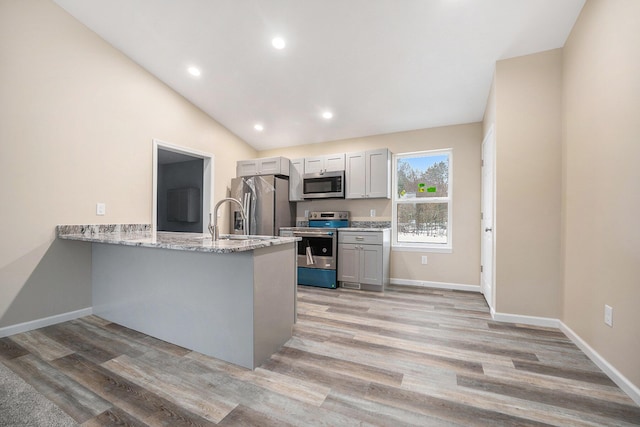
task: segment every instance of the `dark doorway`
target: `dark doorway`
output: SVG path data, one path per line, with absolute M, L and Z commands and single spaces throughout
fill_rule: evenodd
M 202 233 L 203 228 L 203 179 L 204 159 L 158 148 L 157 181 L 157 231 L 188 232 Z

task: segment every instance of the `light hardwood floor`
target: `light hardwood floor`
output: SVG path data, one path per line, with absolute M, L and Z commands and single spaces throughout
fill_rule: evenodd
M 300 286 L 298 293 L 298 319 L 292 339 L 274 356 L 254 372 L 161 341 L 92 316 L 0 339 L 0 360 L 76 420 L 86 426 L 125 425 L 164 425 L 349 426 L 354 425 L 417 426 L 617 426 L 640 425 L 640 408 L 558 330 L 493 322 L 481 294 L 394 286 L 383 294 L 342 289 L 332 290 Z

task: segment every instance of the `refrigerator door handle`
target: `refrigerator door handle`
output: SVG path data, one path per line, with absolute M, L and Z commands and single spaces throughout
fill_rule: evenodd
M 243 231 L 245 235 L 249 235 L 250 233 L 249 227 L 250 221 L 251 221 L 249 216 L 251 212 L 251 193 L 247 191 L 244 195 L 243 206 L 244 213 L 245 215 L 245 219 L 243 222 Z

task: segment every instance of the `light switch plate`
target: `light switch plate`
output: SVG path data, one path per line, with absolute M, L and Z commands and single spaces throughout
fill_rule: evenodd
M 611 327 L 612 327 L 613 308 L 609 305 L 605 305 L 604 314 L 604 323 Z
M 106 204 L 104 203 L 97 203 L 96 206 L 96 215 L 102 216 L 106 214 Z
M 370 217 L 375 217 L 376 215 L 376 211 L 375 209 L 371 209 L 370 212 Z
M 421 263 L 424 265 L 428 264 L 427 263 L 427 256 L 423 255 L 421 258 Z

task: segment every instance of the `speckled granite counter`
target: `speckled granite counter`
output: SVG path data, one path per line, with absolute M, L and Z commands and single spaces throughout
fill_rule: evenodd
M 129 246 L 135 246 L 199 252 L 226 253 L 241 252 L 290 243 L 300 240 L 296 237 L 258 236 L 237 236 L 221 235 L 221 239 L 214 242 L 209 234 L 197 233 L 153 232 L 148 224 L 119 224 L 115 225 L 61 225 L 56 228 L 57 237 L 61 239 Z
M 372 232 L 390 230 L 392 229 L 389 227 L 342 227 L 335 229 L 339 232 L 341 231 L 360 232 Z M 307 226 L 299 226 L 295 227 L 281 227 L 280 231 L 308 231 L 310 228 Z
M 337 229 L 339 232 L 343 232 L 347 231 L 352 232 L 374 232 L 379 231 L 390 230 L 390 228 L 388 227 L 375 228 L 371 227 L 345 227 Z
M 105 319 L 169 342 L 251 369 L 257 367 L 291 338 L 295 316 L 297 256 L 296 241 L 301 239 L 266 236 L 251 236 L 246 240 L 220 240 L 213 243 L 209 234 L 189 233 L 153 232 L 149 224 L 130 224 L 126 225 L 97 225 L 57 226 L 57 238 L 91 243 L 91 281 L 93 313 Z

